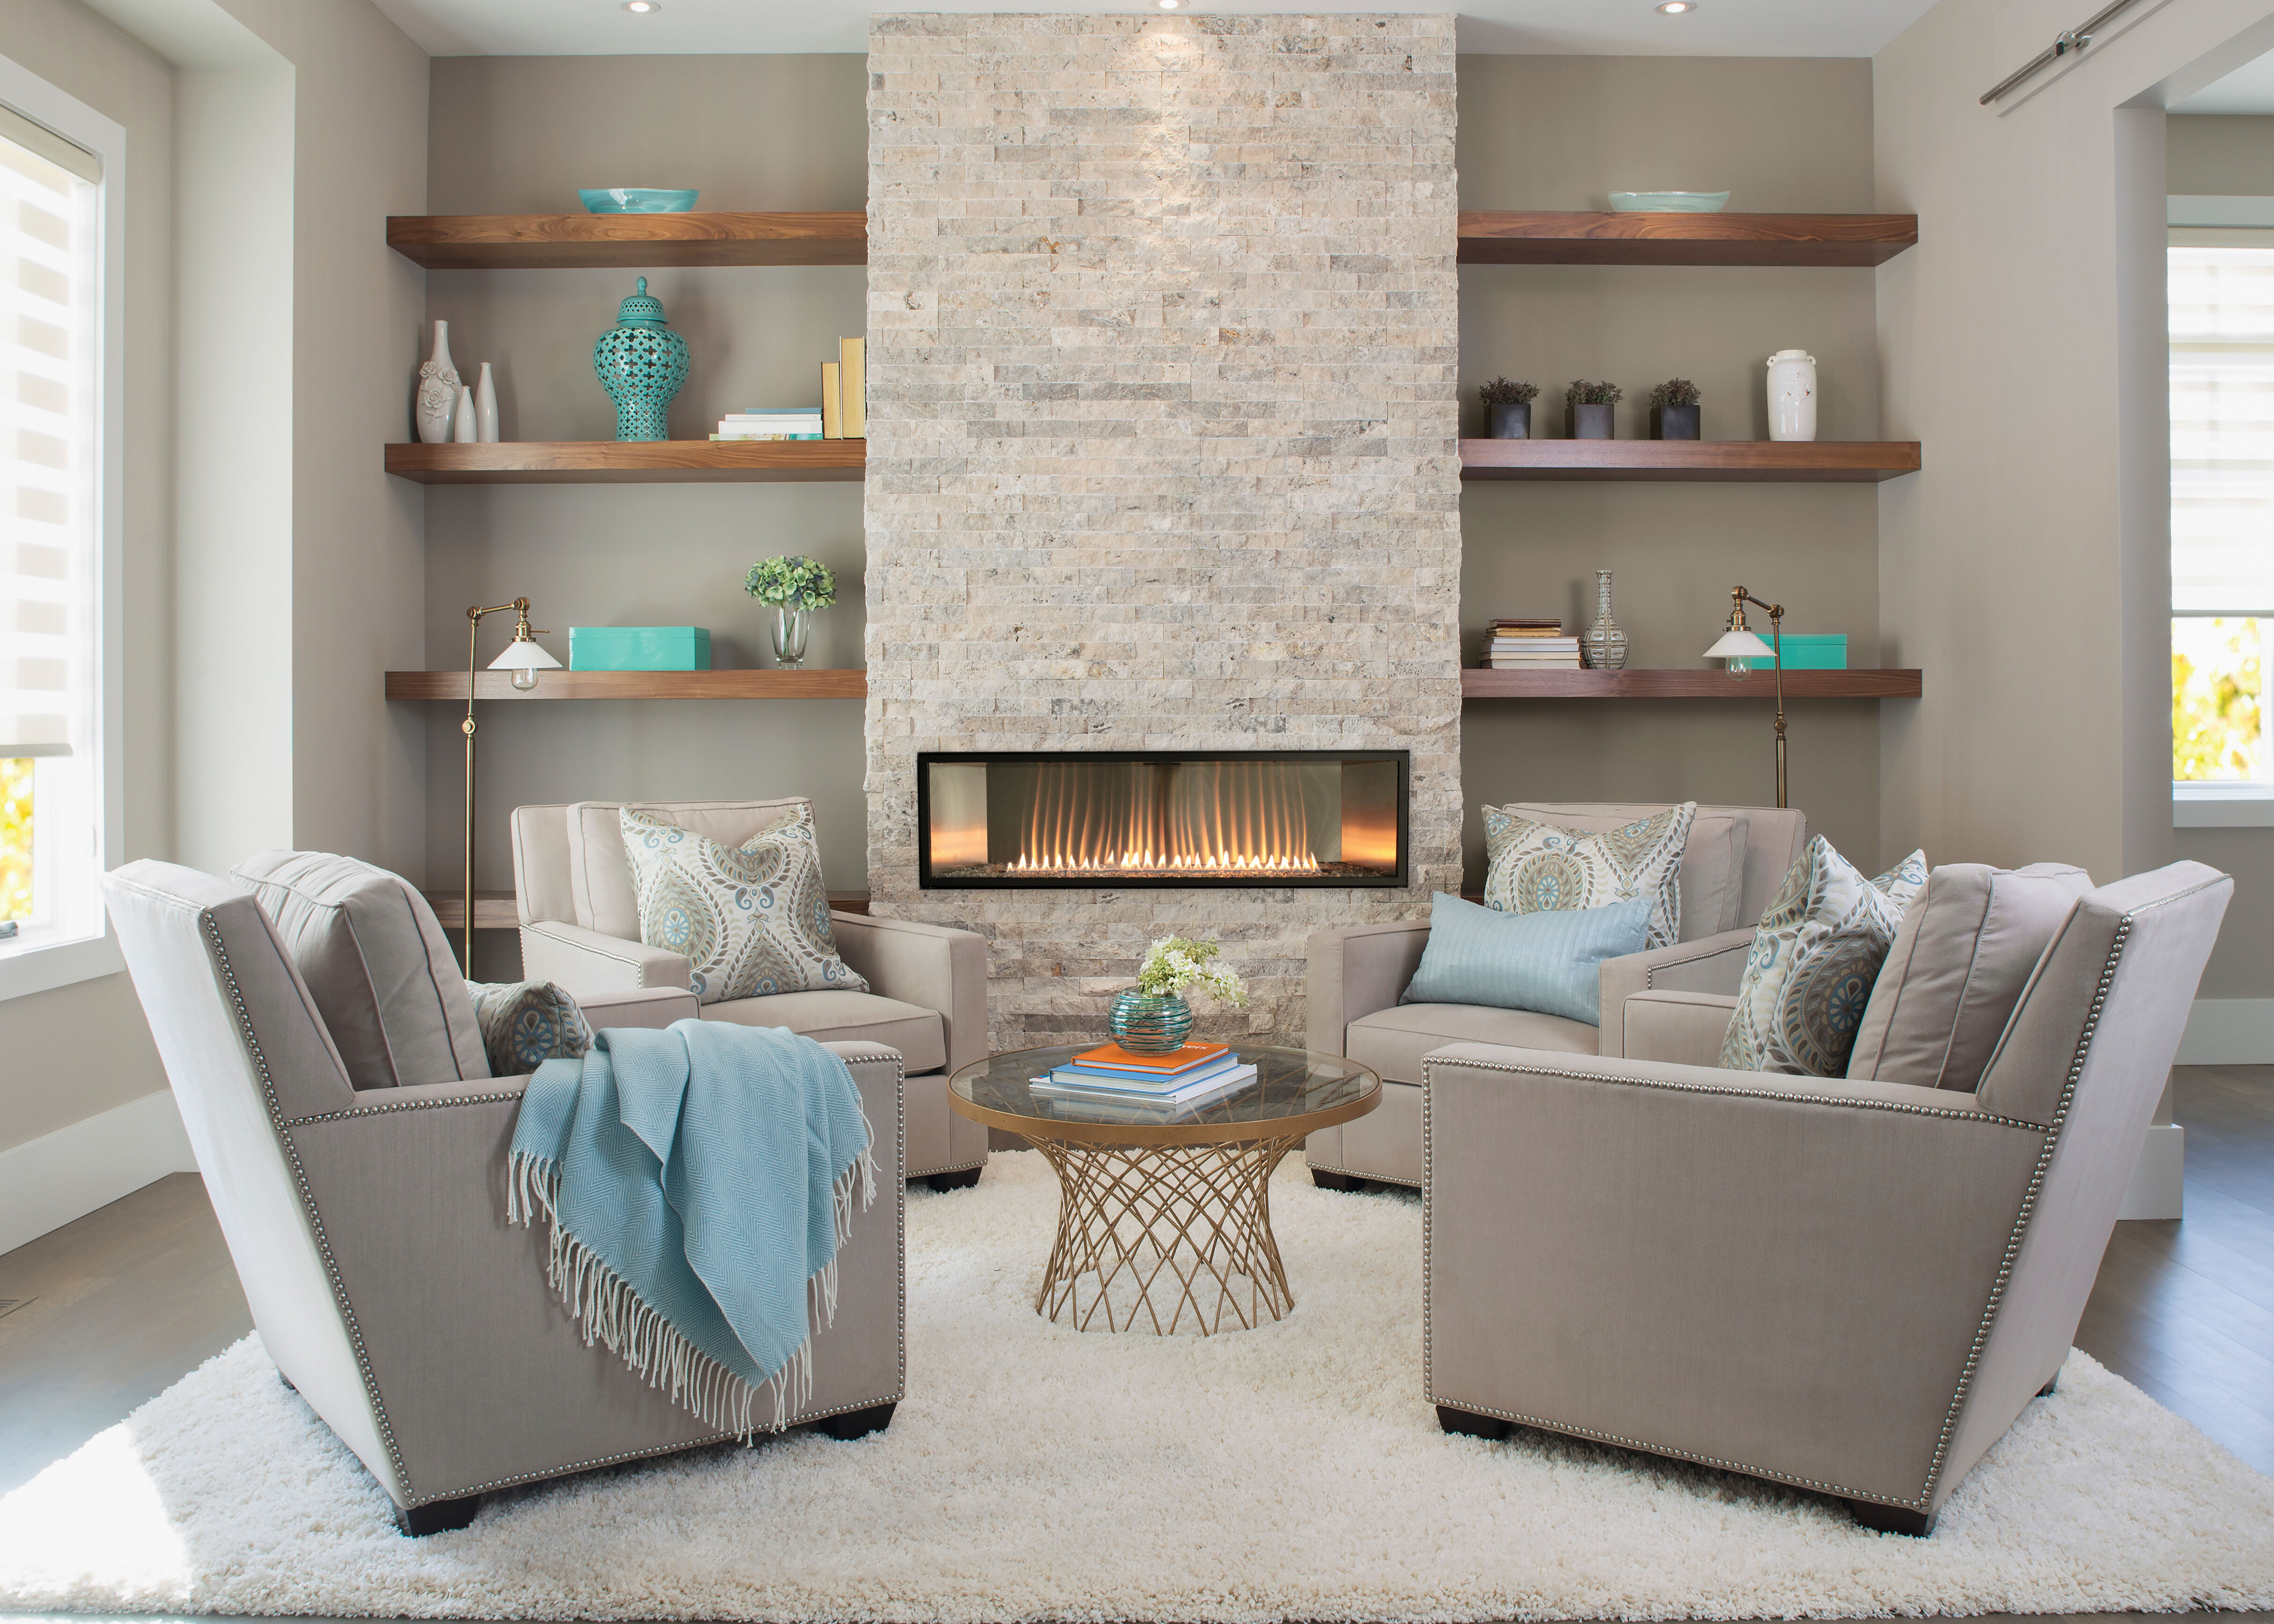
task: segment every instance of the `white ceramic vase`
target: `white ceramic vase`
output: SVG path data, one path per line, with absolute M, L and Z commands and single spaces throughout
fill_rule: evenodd
M 448 347 L 447 321 L 435 320 L 431 357 L 420 366 L 414 414 L 418 437 L 422 443 L 435 444 L 450 441 L 461 380 L 453 365 Z
M 1815 359 L 1799 349 L 1780 350 L 1768 358 L 1766 387 L 1770 439 L 1773 441 L 1813 441 L 1817 429 L 1817 378 Z
M 480 363 L 478 383 L 475 391 L 476 438 L 478 443 L 497 443 L 501 438 L 497 400 L 491 363 Z
M 451 439 L 454 443 L 465 444 L 477 443 L 478 434 L 477 412 L 472 388 L 461 384 L 453 413 Z

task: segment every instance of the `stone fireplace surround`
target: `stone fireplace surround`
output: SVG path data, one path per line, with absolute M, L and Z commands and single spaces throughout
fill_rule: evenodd
M 1091 1037 L 1153 936 L 1216 935 L 1254 994 L 1247 1011 L 1202 1011 L 1201 1031 L 1302 1038 L 1306 936 L 1321 927 L 1422 914 L 1432 891 L 1458 891 L 1460 832 L 1454 20 L 1448 16 L 1000 17 L 920 14 L 873 19 L 870 51 L 866 781 L 873 909 L 976 929 L 990 938 L 990 1045 L 998 1049 Z M 920 891 L 916 874 L 917 751 L 1255 749 L 1410 750 L 1410 887 L 1388 889 Z

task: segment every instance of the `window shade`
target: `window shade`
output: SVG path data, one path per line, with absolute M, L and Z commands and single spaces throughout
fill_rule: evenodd
M 2175 246 L 2169 249 L 2172 580 L 2174 610 L 2274 613 L 2274 244 L 2265 246 Z
M 102 177 L 102 160 L 46 127 L 5 106 L 0 104 L 0 139 L 89 184 L 98 184 Z
M 87 755 L 94 738 L 97 509 L 96 383 L 98 189 L 19 143 L 0 136 L 0 756 L 35 753 L 45 758 Z

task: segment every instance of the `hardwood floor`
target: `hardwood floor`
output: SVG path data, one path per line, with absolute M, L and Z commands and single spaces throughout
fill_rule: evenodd
M 2261 1471 L 2274 1476 L 2274 1067 L 2182 1069 L 2178 1074 L 2175 1116 L 2187 1129 L 2187 1217 L 2181 1222 L 2120 1223 L 2077 1333 L 2075 1343 Z M 170 1177 L 0 1259 L 0 1494 L 18 1486 L 251 1328 L 245 1304 L 199 1178 Z

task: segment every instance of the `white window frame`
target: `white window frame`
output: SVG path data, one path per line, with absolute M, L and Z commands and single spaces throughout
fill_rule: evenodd
M 117 866 L 124 857 L 123 741 L 123 512 L 124 278 L 122 257 L 125 238 L 126 132 L 121 125 L 6 56 L 0 56 L 0 102 L 95 155 L 102 163 L 96 263 L 98 301 L 96 372 L 99 390 L 95 604 L 96 741 L 91 764 L 97 817 L 93 862 L 97 875 Z M 0 1001 L 124 971 L 124 960 L 107 914 L 102 914 L 97 934 L 0 941 Z

